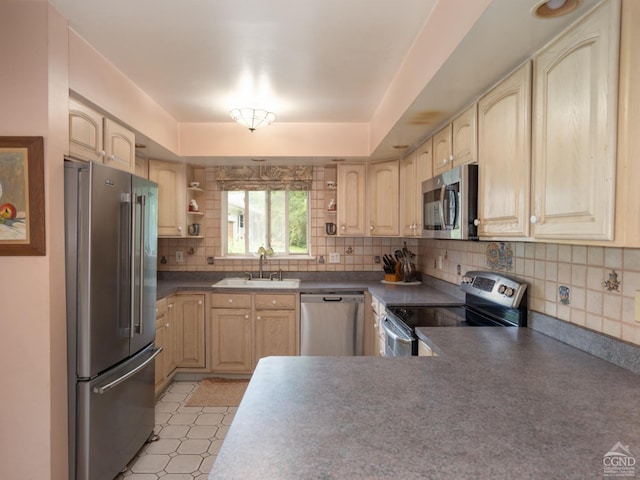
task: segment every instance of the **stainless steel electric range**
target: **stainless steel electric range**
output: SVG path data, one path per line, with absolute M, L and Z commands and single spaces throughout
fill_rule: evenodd
M 416 327 L 456 327 L 479 326 L 506 327 L 525 327 L 527 320 L 526 282 L 494 272 L 478 271 L 470 271 L 463 276 L 460 287 L 465 294 L 465 303 L 458 306 L 387 306 L 386 316 L 381 320 L 386 336 L 385 356 L 406 356 L 417 355 L 418 343 L 415 331 Z

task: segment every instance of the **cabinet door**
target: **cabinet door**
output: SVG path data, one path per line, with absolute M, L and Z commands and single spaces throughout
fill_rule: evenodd
M 338 235 L 351 236 L 361 236 L 366 235 L 366 165 L 362 164 L 356 165 L 338 165 L 337 170 L 338 193 L 337 197 L 337 209 Z
M 446 127 L 434 134 L 433 139 L 433 175 L 435 176 L 440 174 L 443 172 L 451 169 L 453 159 L 452 152 L 452 127 L 450 123 Z
M 295 356 L 297 353 L 296 316 L 294 310 L 257 310 L 255 318 L 255 364 L 261 358 L 269 356 Z
M 252 371 L 252 346 L 251 309 L 211 309 L 211 364 L 213 372 L 238 372 L 247 373 Z
M 167 329 L 166 322 L 166 315 L 163 313 L 162 315 L 158 315 L 156 319 L 156 333 L 155 344 L 157 348 L 162 348 L 163 350 L 156 356 L 155 363 L 155 387 L 156 393 L 163 387 L 166 379 L 165 376 L 165 358 L 167 354 L 167 350 L 166 333 Z
M 531 119 L 530 114 L 531 92 L 531 63 L 527 62 L 484 96 L 478 103 L 478 123 L 479 137 L 478 158 L 480 163 L 478 185 L 478 200 L 479 236 L 528 236 L 529 232 Z
M 415 211 L 415 222 L 414 235 L 420 237 L 422 234 L 422 182 L 432 177 L 433 173 L 433 159 L 432 140 L 431 138 L 421 145 L 417 151 L 416 164 L 416 172 L 415 176 L 417 181 L 416 186 L 416 194 L 413 199 Z
M 399 234 L 398 204 L 399 200 L 399 161 L 391 161 L 370 165 L 368 176 L 369 180 L 368 184 L 369 212 L 369 225 L 370 234 L 374 236 L 393 236 Z
M 120 124 L 108 118 L 104 118 L 104 148 L 105 152 L 104 163 L 109 166 L 132 173 L 135 171 L 135 134 Z
M 204 368 L 206 363 L 205 352 L 205 315 L 204 294 L 178 294 L 176 301 L 178 342 L 177 343 L 177 358 L 176 362 L 178 367 L 197 368 Z
M 84 160 L 102 162 L 105 155 L 103 144 L 103 116 L 99 113 L 80 103 L 71 98 L 69 100 L 69 152 L 72 157 Z
M 474 104 L 453 120 L 452 125 L 452 144 L 453 166 L 457 166 L 470 163 L 477 161 L 477 104 Z
M 537 238 L 560 239 L 611 240 L 613 233 L 616 145 L 617 86 L 619 29 L 619 2 L 603 2 L 586 17 L 544 48 L 535 58 L 534 70 L 533 197 L 532 235 Z
M 185 166 L 180 164 L 153 160 L 149 160 L 149 179 L 158 184 L 158 237 L 184 237 L 186 233 L 186 177 Z
M 164 373 L 167 378 L 173 373 L 177 366 L 178 348 L 178 335 L 176 317 L 176 311 L 177 313 L 175 296 L 171 296 L 167 301 L 166 326 L 165 336 L 166 346 L 166 352 L 164 365 L 165 369 Z
M 417 152 L 412 153 L 400 161 L 400 234 L 403 236 L 414 236 L 416 228 L 416 203 L 415 199 L 419 196 L 417 189 L 416 174 L 417 156 Z

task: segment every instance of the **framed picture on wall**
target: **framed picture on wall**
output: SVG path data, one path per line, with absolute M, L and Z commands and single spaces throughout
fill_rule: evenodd
M 44 158 L 43 137 L 0 137 L 0 255 L 10 256 L 45 255 L 44 167 Z

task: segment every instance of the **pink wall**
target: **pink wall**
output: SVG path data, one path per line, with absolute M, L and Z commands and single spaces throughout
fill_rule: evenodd
M 0 382 L 3 390 L 0 414 L 0 479 L 67 479 L 66 346 L 64 294 L 64 270 L 63 227 L 61 207 L 63 198 L 63 157 L 67 136 L 67 24 L 44 0 L 34 1 L 9 0 L 0 3 L 0 37 L 2 65 L 0 99 L 3 110 L 0 120 L 0 135 L 43 136 L 45 140 L 45 184 L 47 255 L 35 257 L 0 257 L 0 289 L 3 299 L 0 312 L 3 334 L 0 338 Z
M 74 31 L 70 29 L 69 36 L 69 81 L 70 89 L 106 111 L 111 115 L 159 144 L 170 151 L 177 154 L 179 149 L 178 132 L 178 122 L 159 106 L 144 92 L 131 81 Z
M 265 129 L 252 132 L 236 123 L 180 123 L 180 154 L 184 156 L 253 156 L 264 157 L 271 156 L 294 157 L 369 157 L 369 126 L 364 123 L 344 123 L 340 124 L 316 123 L 280 123 L 276 122 Z
M 377 109 L 370 123 L 371 133 L 370 152 L 375 150 L 395 124 L 407 110 L 424 88 L 428 84 L 491 2 L 491 0 L 477 0 L 473 2 L 461 0 L 449 0 L 438 2 L 405 60 Z

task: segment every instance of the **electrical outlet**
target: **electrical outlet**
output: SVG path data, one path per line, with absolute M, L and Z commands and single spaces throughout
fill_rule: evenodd
M 640 322 L 640 290 L 636 290 L 635 295 L 635 311 L 634 318 L 636 322 Z
M 340 263 L 340 253 L 329 253 L 329 263 Z
M 184 256 L 183 251 L 176 251 L 175 253 L 176 259 L 176 263 L 183 263 L 184 261 Z
M 375 257 L 374 255 L 374 263 L 376 264 L 380 264 L 381 262 L 381 257 L 376 255 Z
M 442 270 L 443 268 L 443 258 L 442 256 L 438 256 L 437 259 L 437 269 Z

